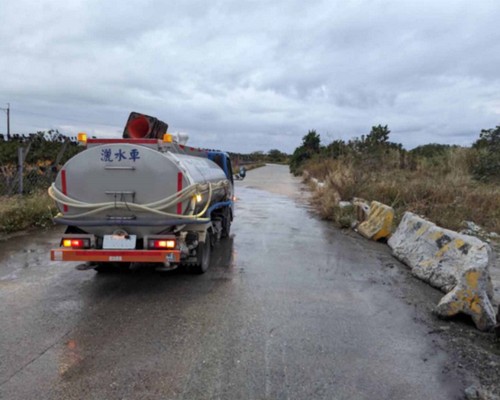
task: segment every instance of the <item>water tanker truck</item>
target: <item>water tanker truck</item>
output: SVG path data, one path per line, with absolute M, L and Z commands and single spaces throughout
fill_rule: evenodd
M 195 273 L 205 273 L 210 263 L 211 247 L 220 239 L 229 235 L 233 214 L 233 175 L 229 156 L 223 152 L 188 147 L 167 133 L 167 124 L 153 117 L 132 112 L 125 127 L 122 139 L 86 139 L 86 149 L 72 158 L 63 166 L 49 190 L 49 194 L 55 201 L 59 211 L 54 221 L 67 227 L 61 239 L 60 247 L 51 250 L 51 261 L 62 261 L 83 262 L 86 269 L 93 268 L 100 272 L 137 265 L 154 263 L 159 270 L 169 270 L 184 264 Z

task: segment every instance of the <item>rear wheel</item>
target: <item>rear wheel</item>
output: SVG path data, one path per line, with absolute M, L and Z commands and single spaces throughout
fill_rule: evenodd
M 230 233 L 231 225 L 231 210 L 228 206 L 225 210 L 222 221 L 222 228 L 221 237 L 224 238 L 229 237 Z
M 197 263 L 190 268 L 191 272 L 198 274 L 202 274 L 206 272 L 209 267 L 210 263 L 211 249 L 210 235 L 207 233 L 206 237 L 205 242 L 199 244 L 197 248 Z
M 112 273 L 117 271 L 117 270 L 114 265 L 111 265 L 111 263 L 99 263 L 94 269 L 97 273 L 102 274 L 107 274 Z

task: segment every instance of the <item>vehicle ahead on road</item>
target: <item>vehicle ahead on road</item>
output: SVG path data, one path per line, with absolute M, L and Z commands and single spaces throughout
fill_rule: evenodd
M 68 226 L 58 249 L 51 250 L 51 259 L 57 261 L 84 261 L 88 268 L 104 271 L 120 266 L 124 267 L 132 263 L 158 263 L 158 270 L 174 269 L 182 263 L 198 274 L 205 272 L 210 262 L 211 247 L 219 239 L 229 235 L 233 214 L 233 173 L 229 157 L 225 152 L 186 147 L 167 132 L 168 125 L 150 116 L 132 112 L 125 127 L 122 139 L 87 139 L 83 133 L 78 138 L 86 144 L 86 149 L 69 160 L 63 167 L 49 190 L 49 194 L 55 201 L 60 212 L 53 221 Z
M 246 168 L 243 166 L 241 166 L 239 170 L 238 174 L 237 174 L 233 177 L 238 180 L 243 180 L 245 178 L 246 174 Z

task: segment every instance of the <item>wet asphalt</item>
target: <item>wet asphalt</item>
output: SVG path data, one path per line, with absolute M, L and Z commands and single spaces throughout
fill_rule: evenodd
M 199 277 L 180 270 L 162 274 L 148 269 L 108 275 L 76 270 L 74 263 L 49 262 L 49 249 L 58 244 L 61 230 L 19 236 L 0 243 L 0 399 L 404 399 L 459 399 L 463 390 L 462 384 L 445 370 L 449 356 L 432 340 L 424 323 L 415 318 L 415 309 L 396 294 L 402 286 L 411 284 L 398 275 L 397 268 L 388 268 L 376 246 L 367 246 L 364 240 L 344 233 L 315 217 L 308 208 L 300 182 L 290 176 L 286 166 L 269 166 L 248 172 L 246 180 L 237 183 L 236 215 L 230 236 L 215 247 L 209 272 Z

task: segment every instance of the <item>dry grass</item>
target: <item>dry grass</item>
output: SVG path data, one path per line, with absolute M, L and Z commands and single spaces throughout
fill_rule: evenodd
M 45 228 L 52 225 L 52 217 L 56 211 L 54 204 L 45 191 L 41 191 L 28 196 L 24 196 L 0 197 L 0 233 L 9 233 L 34 227 Z
M 382 167 L 376 170 L 364 166 L 351 160 L 335 160 L 331 159 L 309 164 L 305 167 L 313 177 L 325 182 L 325 187 L 315 195 L 315 204 L 323 217 L 336 220 L 337 208 L 337 199 L 349 200 L 355 197 L 361 197 L 369 201 L 376 200 L 394 207 L 398 218 L 406 211 L 411 211 L 424 216 L 441 226 L 456 230 L 460 229 L 463 220 L 470 220 L 491 231 L 500 232 L 500 185 L 481 183 L 473 180 L 469 172 L 471 159 L 466 149 L 455 149 L 439 162 L 431 164 L 420 161 L 415 170 L 388 168 Z

